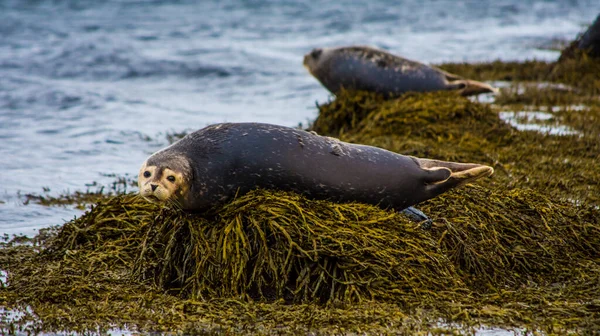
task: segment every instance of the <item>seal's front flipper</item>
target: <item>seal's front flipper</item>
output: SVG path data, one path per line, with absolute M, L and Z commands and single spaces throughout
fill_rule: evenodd
M 432 225 L 432 220 L 426 216 L 423 212 L 413 207 L 409 207 L 401 211 L 404 215 L 406 215 L 412 221 L 419 223 L 421 228 L 424 229 L 430 229 Z
M 468 96 L 480 94 L 485 93 L 492 93 L 497 94 L 499 91 L 499 89 L 495 88 L 490 85 L 485 83 L 472 80 L 461 79 L 459 80 L 448 81 L 448 89 L 453 90 L 457 90 L 463 96 Z

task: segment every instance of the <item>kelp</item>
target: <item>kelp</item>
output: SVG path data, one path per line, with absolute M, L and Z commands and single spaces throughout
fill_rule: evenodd
M 40 330 L 104 330 L 115 326 L 143 330 L 177 330 L 190 332 L 249 331 L 259 334 L 304 332 L 359 332 L 410 333 L 420 330 L 445 332 L 453 328 L 438 321 L 457 322 L 464 333 L 480 323 L 509 327 L 519 325 L 551 331 L 584 330 L 600 323 L 593 291 L 598 291 L 600 212 L 594 207 L 555 201 L 530 189 L 494 190 L 471 185 L 426 202 L 422 207 L 435 220 L 432 230 L 423 230 L 400 214 L 360 203 L 341 204 L 307 199 L 292 193 L 258 190 L 230 202 L 211 218 L 156 206 L 130 194 L 106 199 L 35 246 L 11 245 L 0 249 L 0 262 L 8 272 L 10 286 L 0 289 L 4 304 L 14 307 L 27 304 L 37 313 L 22 320 L 34 320 Z M 271 323 L 287 321 L 280 330 Z
M 142 247 L 141 262 L 145 269 L 137 270 L 148 278 L 154 278 L 159 286 L 181 288 L 194 299 L 217 297 L 239 297 L 260 300 L 275 298 L 295 302 L 325 301 L 356 302 L 367 300 L 392 299 L 396 302 L 410 301 L 410 297 L 417 295 L 424 301 L 430 292 L 455 287 L 460 288 L 449 264 L 439 252 L 434 241 L 415 225 L 400 225 L 407 221 L 402 215 L 385 213 L 380 209 L 359 204 L 341 206 L 327 202 L 309 201 L 298 196 L 262 193 L 235 201 L 219 211 L 218 224 L 209 222 L 189 224 L 184 221 L 174 227 L 164 226 L 146 236 L 145 243 L 163 247 L 163 249 Z M 180 249 L 182 245 L 195 247 L 191 255 Z M 152 265 L 153 260 L 166 260 L 166 265 Z M 404 293 L 409 287 L 413 291 L 399 297 L 392 293 Z
M 438 250 L 436 242 L 415 224 L 410 224 L 400 213 L 388 213 L 379 208 L 360 204 L 336 204 L 323 201 L 309 201 L 297 195 L 278 193 L 256 192 L 232 202 L 219 211 L 218 217 L 210 219 L 166 208 L 160 209 L 134 196 L 113 198 L 97 205 L 86 215 L 64 225 L 44 254 L 50 257 L 80 250 L 106 254 L 108 241 L 113 249 L 124 254 L 116 260 L 133 267 L 132 277 L 141 281 L 147 281 L 160 288 L 175 288 L 181 296 L 195 300 L 216 297 L 237 297 L 256 300 L 285 299 L 291 302 L 330 301 L 351 302 L 387 298 L 394 292 L 400 292 L 405 288 L 413 288 L 414 294 L 426 297 L 429 291 L 461 286 L 452 283 L 456 278 L 448 262 Z M 393 298 L 402 301 L 408 297 Z M 420 293 L 421 287 L 428 292 Z

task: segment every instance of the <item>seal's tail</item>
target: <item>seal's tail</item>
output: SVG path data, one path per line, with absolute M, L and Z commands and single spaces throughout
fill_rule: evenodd
M 439 193 L 441 193 L 452 188 L 458 187 L 482 177 L 491 176 L 495 172 L 493 168 L 485 165 L 469 163 L 460 163 L 443 161 L 417 158 L 414 158 L 418 165 L 423 169 L 430 172 L 424 182 L 432 189 Z

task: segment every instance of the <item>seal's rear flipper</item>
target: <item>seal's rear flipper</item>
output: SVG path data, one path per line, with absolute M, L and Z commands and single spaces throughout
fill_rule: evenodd
M 413 157 L 415 161 L 420 167 L 429 172 L 424 179 L 431 189 L 439 189 L 440 193 L 449 189 L 463 185 L 482 177 L 491 176 L 494 171 L 492 167 L 484 165 L 469 163 L 460 163 L 443 161 L 417 158 Z
M 462 96 L 466 96 L 475 95 L 483 93 L 492 93 L 497 94 L 500 90 L 485 83 L 477 81 L 465 79 L 460 76 L 450 73 L 434 66 L 430 66 L 434 69 L 444 75 L 448 85 L 448 89 L 453 90 L 457 90 Z
M 459 80 L 453 80 L 448 82 L 449 89 L 454 89 L 458 91 L 462 96 L 466 96 L 475 95 L 483 93 L 492 93 L 497 94 L 499 91 L 499 89 L 495 88 L 490 85 L 485 83 L 472 80 L 461 79 Z

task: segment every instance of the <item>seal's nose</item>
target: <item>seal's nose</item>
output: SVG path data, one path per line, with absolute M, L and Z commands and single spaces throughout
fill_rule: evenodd
M 152 191 L 155 191 L 158 186 L 159 185 L 153 184 L 151 184 Z

